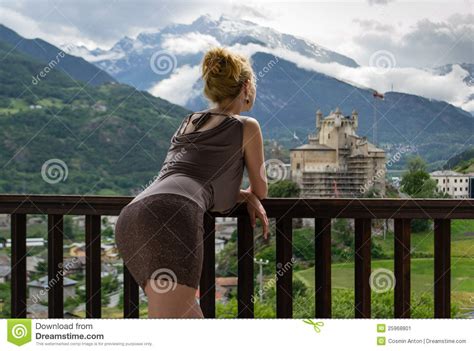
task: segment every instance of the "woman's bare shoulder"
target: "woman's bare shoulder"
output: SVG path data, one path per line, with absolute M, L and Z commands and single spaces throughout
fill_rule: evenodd
M 249 116 L 234 115 L 234 117 L 238 119 L 246 126 L 251 129 L 259 126 L 258 120 L 253 117 Z
M 256 135 L 260 135 L 261 133 L 260 125 L 257 119 L 253 117 L 236 115 L 236 118 L 239 118 L 243 125 L 243 133 L 244 143 L 246 140 L 253 139 Z

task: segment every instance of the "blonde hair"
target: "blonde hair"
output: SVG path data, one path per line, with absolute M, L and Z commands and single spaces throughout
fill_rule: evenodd
M 207 98 L 213 102 L 218 103 L 228 98 L 234 98 L 238 96 L 245 81 L 249 79 L 251 83 L 255 82 L 253 70 L 249 59 L 236 53 L 233 53 L 226 49 L 221 47 L 216 47 L 208 51 L 205 55 L 202 64 L 202 76 L 204 83 L 204 93 Z

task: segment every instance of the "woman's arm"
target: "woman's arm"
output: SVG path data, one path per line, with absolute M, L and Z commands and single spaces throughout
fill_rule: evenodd
M 244 130 L 243 143 L 245 164 L 247 169 L 250 185 L 249 190 L 253 193 L 260 199 L 266 198 L 268 193 L 268 188 L 264 162 L 264 158 L 263 139 L 260 126 L 257 120 L 249 116 L 244 123 Z
M 249 214 L 252 227 L 255 227 L 256 223 L 256 218 L 259 218 L 262 224 L 262 229 L 264 238 L 267 239 L 269 230 L 269 221 L 267 217 L 266 212 L 263 206 L 260 201 L 254 193 L 248 189 L 247 190 L 241 189 L 238 198 L 238 202 L 246 202 L 247 206 L 247 210 Z
M 243 145 L 245 162 L 249 178 L 250 185 L 247 190 L 241 189 L 238 198 L 238 202 L 246 202 L 249 215 L 252 227 L 256 226 L 256 218 L 259 218 L 262 223 L 263 235 L 266 240 L 268 235 L 269 222 L 265 210 L 260 201 L 267 196 L 268 191 L 267 180 L 264 165 L 264 159 L 263 140 L 262 135 L 258 121 L 248 116 L 244 125 Z
M 240 189 L 240 193 L 239 193 L 237 202 L 240 203 L 240 202 L 244 202 L 248 201 L 248 197 L 252 195 L 252 193 L 255 197 L 255 194 L 253 194 L 249 186 L 248 188 L 244 190 L 245 189 Z

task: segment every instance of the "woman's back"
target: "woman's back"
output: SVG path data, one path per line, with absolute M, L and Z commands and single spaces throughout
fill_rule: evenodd
M 236 203 L 242 181 L 244 165 L 243 146 L 243 127 L 247 117 L 237 116 L 206 111 L 191 114 L 185 117 L 177 130 L 171 138 L 171 144 L 159 175 L 155 181 L 131 202 L 135 202 L 147 196 L 159 193 L 173 193 L 183 195 L 197 202 L 203 209 L 224 212 L 230 210 Z

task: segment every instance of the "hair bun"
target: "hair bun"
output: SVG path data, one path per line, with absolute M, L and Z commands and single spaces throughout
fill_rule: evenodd
M 237 96 L 244 82 L 245 81 L 254 77 L 253 71 L 249 59 L 245 57 L 230 51 L 222 47 L 216 47 L 209 50 L 204 56 L 202 63 L 202 76 L 204 83 L 204 93 L 212 102 L 221 101 L 226 98 Z
M 227 50 L 223 48 L 220 47 L 212 49 L 207 52 L 204 58 L 203 65 L 203 76 L 213 75 L 233 79 L 237 82 L 239 81 L 241 70 L 241 63 L 237 61 L 235 55 L 231 53 Z

